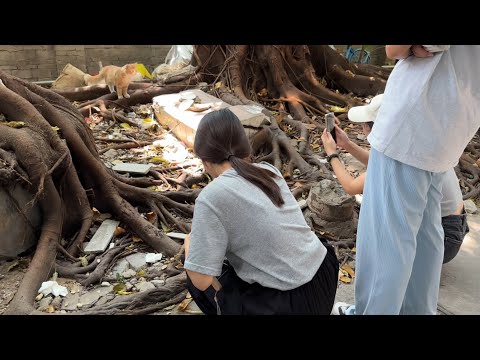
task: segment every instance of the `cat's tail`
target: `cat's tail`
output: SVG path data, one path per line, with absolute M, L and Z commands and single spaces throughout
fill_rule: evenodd
M 98 83 L 102 80 L 102 75 L 101 73 L 99 74 L 94 76 L 87 74 L 84 75 L 84 82 L 88 85 L 94 85 Z

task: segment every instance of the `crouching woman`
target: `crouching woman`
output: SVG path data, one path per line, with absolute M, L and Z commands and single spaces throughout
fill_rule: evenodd
M 201 121 L 197 130 L 194 145 L 194 153 L 203 161 L 205 171 L 215 179 L 204 188 L 196 201 L 191 234 L 185 241 L 185 267 L 188 276 L 187 286 L 192 297 L 205 314 L 312 314 L 329 315 L 334 302 L 338 277 L 338 261 L 331 246 L 319 240 L 306 223 L 301 210 L 281 174 L 275 167 L 267 163 L 252 164 L 249 160 L 251 153 L 250 144 L 239 119 L 227 108 L 207 114 Z

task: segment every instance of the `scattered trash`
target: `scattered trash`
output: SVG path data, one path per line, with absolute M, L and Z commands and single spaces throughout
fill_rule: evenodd
M 155 263 L 161 260 L 162 258 L 162 254 L 160 253 L 147 253 L 145 256 L 145 261 L 148 263 Z
M 55 281 L 45 281 L 47 282 L 43 282 L 38 292 L 39 293 L 43 294 L 45 296 L 51 294 L 52 294 L 56 297 L 57 296 L 67 296 L 69 290 L 65 287 L 60 285 Z

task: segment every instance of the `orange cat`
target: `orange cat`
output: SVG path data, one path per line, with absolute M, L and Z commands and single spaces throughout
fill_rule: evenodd
M 129 98 L 130 96 L 127 92 L 129 84 L 132 78 L 137 72 L 136 68 L 136 64 L 127 64 L 122 67 L 111 65 L 103 67 L 98 75 L 92 76 L 87 74 L 83 77 L 87 85 L 92 85 L 97 84 L 104 80 L 113 94 L 115 85 L 116 89 L 118 99 Z

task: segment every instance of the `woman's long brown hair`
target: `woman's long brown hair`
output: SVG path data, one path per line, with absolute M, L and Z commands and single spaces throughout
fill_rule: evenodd
M 284 204 L 280 189 L 274 179 L 279 176 L 268 170 L 252 165 L 249 161 L 243 160 L 251 157 L 251 147 L 245 132 L 239 119 L 234 113 L 227 109 L 220 110 L 211 112 L 204 116 L 199 125 L 196 132 L 194 144 L 194 152 L 202 161 L 206 161 L 215 164 L 219 164 L 225 161 L 229 161 L 238 174 L 262 190 L 270 199 L 275 205 L 279 207 Z

